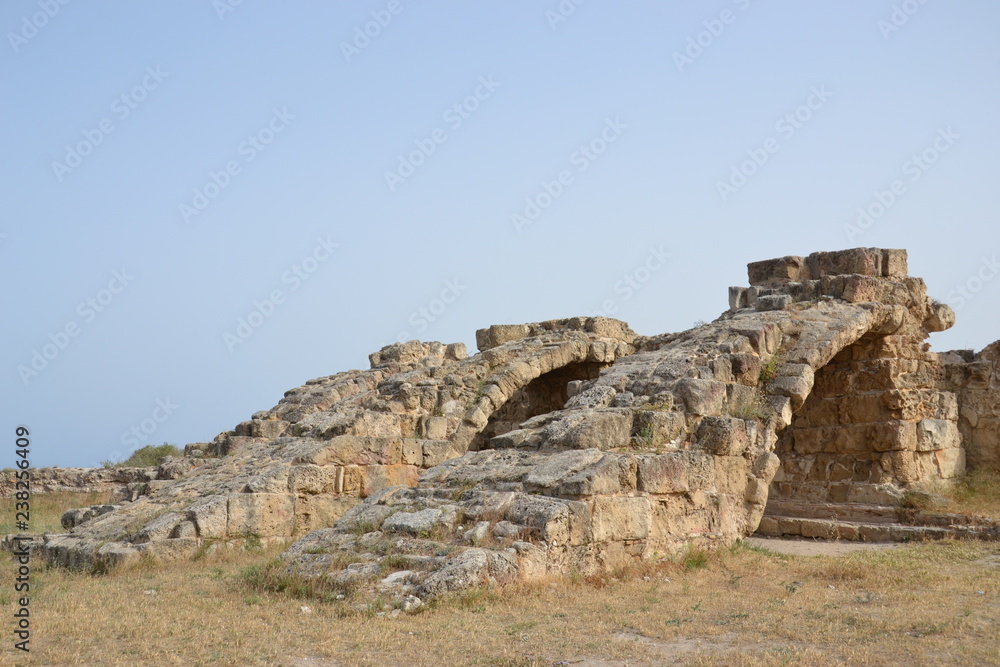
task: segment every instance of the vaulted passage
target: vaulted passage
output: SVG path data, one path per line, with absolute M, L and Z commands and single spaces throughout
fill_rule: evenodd
M 769 509 L 792 503 L 842 503 L 895 504 L 903 488 L 918 482 L 950 479 L 963 473 L 965 462 L 957 422 L 958 410 L 955 394 L 937 389 L 939 368 L 934 354 L 927 351 L 921 340 L 899 336 L 867 335 L 841 351 L 831 362 L 816 372 L 813 390 L 778 441 L 775 451 L 782 463 L 771 485 Z
M 535 416 L 548 413 L 563 408 L 568 399 L 568 384 L 575 380 L 587 380 L 597 378 L 601 369 L 610 365 L 606 363 L 588 362 L 580 362 L 567 365 L 540 376 L 515 392 L 513 396 L 501 407 L 493 413 L 484 429 L 474 439 L 470 449 L 474 451 L 486 449 L 491 438 L 508 432 L 516 428 L 523 422 Z

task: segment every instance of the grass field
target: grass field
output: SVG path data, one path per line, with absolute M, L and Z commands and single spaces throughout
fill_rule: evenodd
M 356 611 L 359 600 L 324 602 L 265 592 L 251 585 L 247 569 L 265 567 L 281 550 L 239 547 L 224 549 L 196 560 L 161 564 L 145 562 L 101 577 L 35 566 L 32 576 L 32 654 L 14 654 L 10 629 L 3 629 L 0 665 L 274 665 L 322 667 L 337 665 L 664 665 L 877 665 L 1000 664 L 1000 544 L 972 542 L 939 542 L 860 552 L 838 557 L 793 557 L 743 545 L 710 554 L 695 551 L 671 562 L 640 566 L 619 576 L 556 579 L 495 590 L 475 590 L 396 619 L 377 616 L 378 604 Z M 13 610 L 13 565 L 7 562 L 0 572 L 0 604 Z

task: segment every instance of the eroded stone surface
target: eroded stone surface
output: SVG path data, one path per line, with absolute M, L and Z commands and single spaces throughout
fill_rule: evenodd
M 929 333 L 951 325 L 954 313 L 928 299 L 923 281 L 906 275 L 906 251 L 864 248 L 751 263 L 749 287 L 729 288 L 730 308 L 714 322 L 675 334 L 636 337 L 625 323 L 605 318 L 583 318 L 485 328 L 476 334 L 481 352 L 469 358 L 463 346 L 410 341 L 371 354 L 372 369 L 319 378 L 287 393 L 279 404 L 191 452 L 209 457 L 185 476 L 47 542 L 49 559 L 68 565 L 123 561 L 145 551 L 161 556 L 184 555 L 207 538 L 299 537 L 284 555 L 288 569 L 415 600 L 468 586 L 570 571 L 593 572 L 675 553 L 691 544 L 725 545 L 756 530 L 769 498 L 871 502 L 887 501 L 924 482 L 950 479 L 964 472 L 960 396 L 942 383 L 939 361 L 923 342 Z

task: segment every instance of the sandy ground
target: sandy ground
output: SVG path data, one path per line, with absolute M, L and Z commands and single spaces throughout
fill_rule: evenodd
M 897 543 L 867 543 L 851 541 L 838 541 L 803 539 L 762 537 L 752 536 L 743 541 L 753 546 L 767 549 L 773 552 L 801 556 L 841 556 L 857 551 L 879 549 L 899 548 Z

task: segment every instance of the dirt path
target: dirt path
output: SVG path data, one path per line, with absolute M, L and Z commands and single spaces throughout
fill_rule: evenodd
M 858 551 L 878 549 L 890 549 L 899 547 L 898 543 L 869 543 L 849 541 L 833 541 L 805 539 L 777 538 L 752 536 L 743 540 L 748 544 L 778 553 L 802 556 L 839 556 Z

